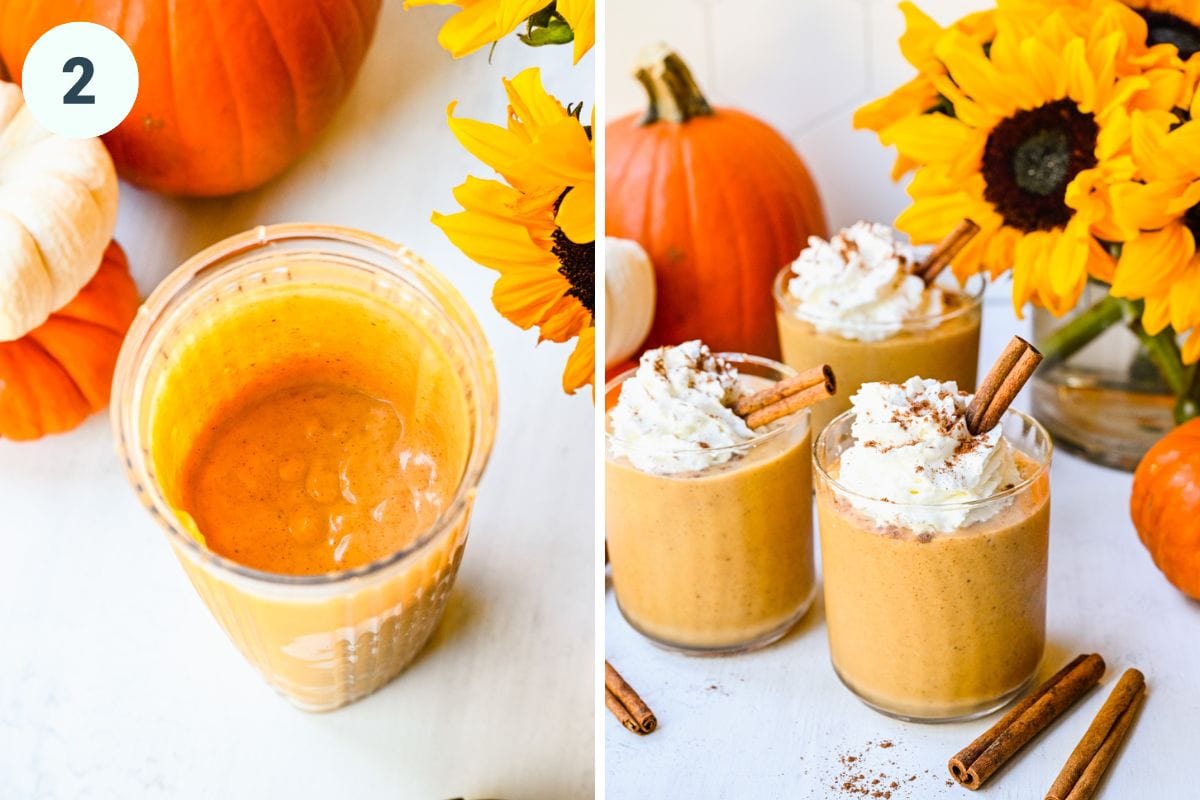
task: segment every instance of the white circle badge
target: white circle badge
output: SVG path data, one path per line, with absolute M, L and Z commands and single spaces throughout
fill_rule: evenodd
M 42 125 L 57 134 L 71 138 L 89 138 L 106 133 L 120 124 L 129 113 L 138 93 L 139 77 L 137 63 L 128 45 L 114 32 L 100 25 L 86 22 L 71 22 L 54 27 L 37 40 L 27 54 L 22 71 L 22 88 L 27 106 Z

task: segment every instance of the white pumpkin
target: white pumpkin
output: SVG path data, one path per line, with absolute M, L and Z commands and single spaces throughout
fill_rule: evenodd
M 609 367 L 627 359 L 636 353 L 648 335 L 654 319 L 656 296 L 655 274 L 650 260 L 644 249 L 635 241 L 606 236 L 605 291 L 606 296 L 605 315 L 605 366 Z
M 24 103 L 21 91 L 14 83 L 0 83 L 0 341 L 19 339 L 69 302 L 94 275 L 115 229 L 118 197 L 117 179 L 112 160 L 100 139 L 70 139 L 50 133 L 38 123 Z

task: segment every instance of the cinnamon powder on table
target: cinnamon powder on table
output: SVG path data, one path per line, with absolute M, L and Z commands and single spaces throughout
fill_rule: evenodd
M 843 798 L 864 798 L 868 800 L 924 800 L 930 796 L 932 790 L 928 784 L 932 774 L 927 768 L 919 774 L 905 768 L 892 756 L 897 745 L 891 738 L 877 741 L 868 741 L 863 748 L 853 751 L 842 751 L 837 757 L 840 768 L 829 785 L 833 793 L 830 797 Z

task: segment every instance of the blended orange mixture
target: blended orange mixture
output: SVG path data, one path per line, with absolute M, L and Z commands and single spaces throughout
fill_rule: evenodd
M 285 574 L 318 574 L 361 566 L 401 549 L 435 521 L 453 494 L 457 477 L 437 468 L 448 461 L 445 442 L 425 431 L 407 426 L 393 404 L 342 384 L 315 382 L 290 386 L 237 399 L 198 440 L 187 467 L 182 505 L 195 521 L 211 550 L 246 566 Z
M 202 547 L 246 567 L 281 575 L 316 576 L 363 566 L 413 547 L 403 560 L 350 580 L 306 587 L 230 575 L 178 543 L 174 548 L 195 587 L 240 650 L 267 680 L 303 709 L 326 710 L 350 702 L 384 685 L 416 656 L 437 625 L 463 553 L 473 492 L 447 517 L 467 467 L 475 425 L 461 347 L 456 350 L 455 320 L 433 313 L 418 293 L 378 285 L 356 286 L 343 264 L 292 263 L 285 277 L 249 278 L 180 319 L 173 339 L 163 345 L 151 394 L 149 453 L 158 485 L 180 523 Z M 418 547 L 416 541 L 440 520 L 441 528 Z
M 915 375 L 955 381 L 960 389 L 973 392 L 976 383 L 981 317 L 979 305 L 963 309 L 974 300 L 948 291 L 945 298 L 947 316 L 958 312 L 931 329 L 907 328 L 884 340 L 866 341 L 845 338 L 835 333 L 822 333 L 810 322 L 797 316 L 790 308 L 777 308 L 777 321 L 784 363 L 798 370 L 819 363 L 830 364 L 837 376 L 837 390 L 834 398 L 813 406 L 812 429 L 815 438 L 834 417 L 851 408 L 850 399 L 864 383 L 874 381 L 902 382 Z
M 1049 521 L 1049 478 L 1044 473 L 996 516 L 952 532 L 920 535 L 899 527 L 881 528 L 819 481 L 817 493 L 827 625 L 832 662 L 844 683 L 874 707 L 909 719 L 942 720 L 980 714 L 1003 704 L 1033 678 L 1044 651 Z M 1040 469 L 1027 455 L 1016 453 L 1018 468 L 1024 478 Z

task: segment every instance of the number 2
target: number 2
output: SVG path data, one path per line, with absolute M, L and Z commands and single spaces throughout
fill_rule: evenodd
M 69 58 L 63 68 L 63 73 L 73 73 L 78 68 L 82 70 L 79 78 L 63 97 L 63 104 L 95 104 L 96 100 L 95 95 L 82 95 L 81 91 L 87 86 L 94 74 L 94 65 L 90 59 L 80 56 Z

